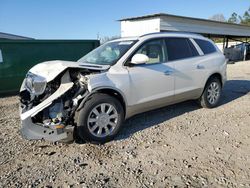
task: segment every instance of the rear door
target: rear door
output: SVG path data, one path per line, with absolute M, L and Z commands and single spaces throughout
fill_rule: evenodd
M 203 72 L 205 67 L 201 64 L 202 58 L 191 41 L 187 38 L 171 38 L 166 38 L 166 44 L 168 59 L 168 61 L 173 63 L 174 67 L 175 85 L 175 101 L 180 101 L 189 99 L 198 98 L 203 89 L 202 84 L 203 81 L 201 80 Z

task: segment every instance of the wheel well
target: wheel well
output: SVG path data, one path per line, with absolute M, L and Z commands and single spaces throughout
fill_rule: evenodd
M 104 93 L 109 95 L 115 98 L 119 101 L 120 101 L 121 104 L 123 108 L 125 116 L 126 116 L 126 105 L 125 101 L 123 97 L 120 93 L 115 90 L 111 89 L 102 89 L 95 91 L 98 93 Z
M 221 87 L 223 83 L 222 82 L 222 78 L 221 74 L 217 73 L 215 73 L 211 75 L 208 79 L 206 85 L 210 79 L 214 78 L 218 78 L 221 84 Z

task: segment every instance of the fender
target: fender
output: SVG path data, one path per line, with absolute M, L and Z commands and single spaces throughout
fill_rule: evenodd
M 81 102 L 78 108 L 77 107 L 77 111 L 80 111 L 83 107 L 86 102 L 89 98 L 90 97 L 94 94 L 99 92 L 100 90 L 109 89 L 107 90 L 112 90 L 120 94 L 122 97 L 125 104 L 125 108 L 127 106 L 127 102 L 125 97 L 124 96 L 124 95 L 119 89 L 108 86 L 101 86 L 103 87 L 98 87 L 94 89 L 86 95 L 86 96 Z

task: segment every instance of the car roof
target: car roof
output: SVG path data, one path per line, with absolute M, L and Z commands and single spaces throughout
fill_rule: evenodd
M 140 36 L 139 38 L 143 38 L 143 39 L 147 38 L 147 39 L 151 38 L 160 37 L 178 37 L 193 38 L 202 39 L 206 39 L 206 38 L 199 34 L 187 32 L 158 32 L 156 33 L 151 33 Z
M 135 40 L 146 39 L 162 37 L 177 37 L 194 38 L 208 40 L 208 39 L 203 36 L 199 34 L 186 32 L 159 32 L 155 33 L 150 33 L 139 36 L 133 37 L 124 37 L 120 38 L 110 41 L 111 42 L 127 41 L 131 40 Z

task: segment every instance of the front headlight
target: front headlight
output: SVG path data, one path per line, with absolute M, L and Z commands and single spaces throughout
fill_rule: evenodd
M 46 78 L 43 77 L 29 72 L 26 76 L 25 87 L 26 85 L 27 90 L 31 93 L 35 95 L 39 95 L 43 94 L 44 90 L 45 92 L 46 85 L 47 83 Z

